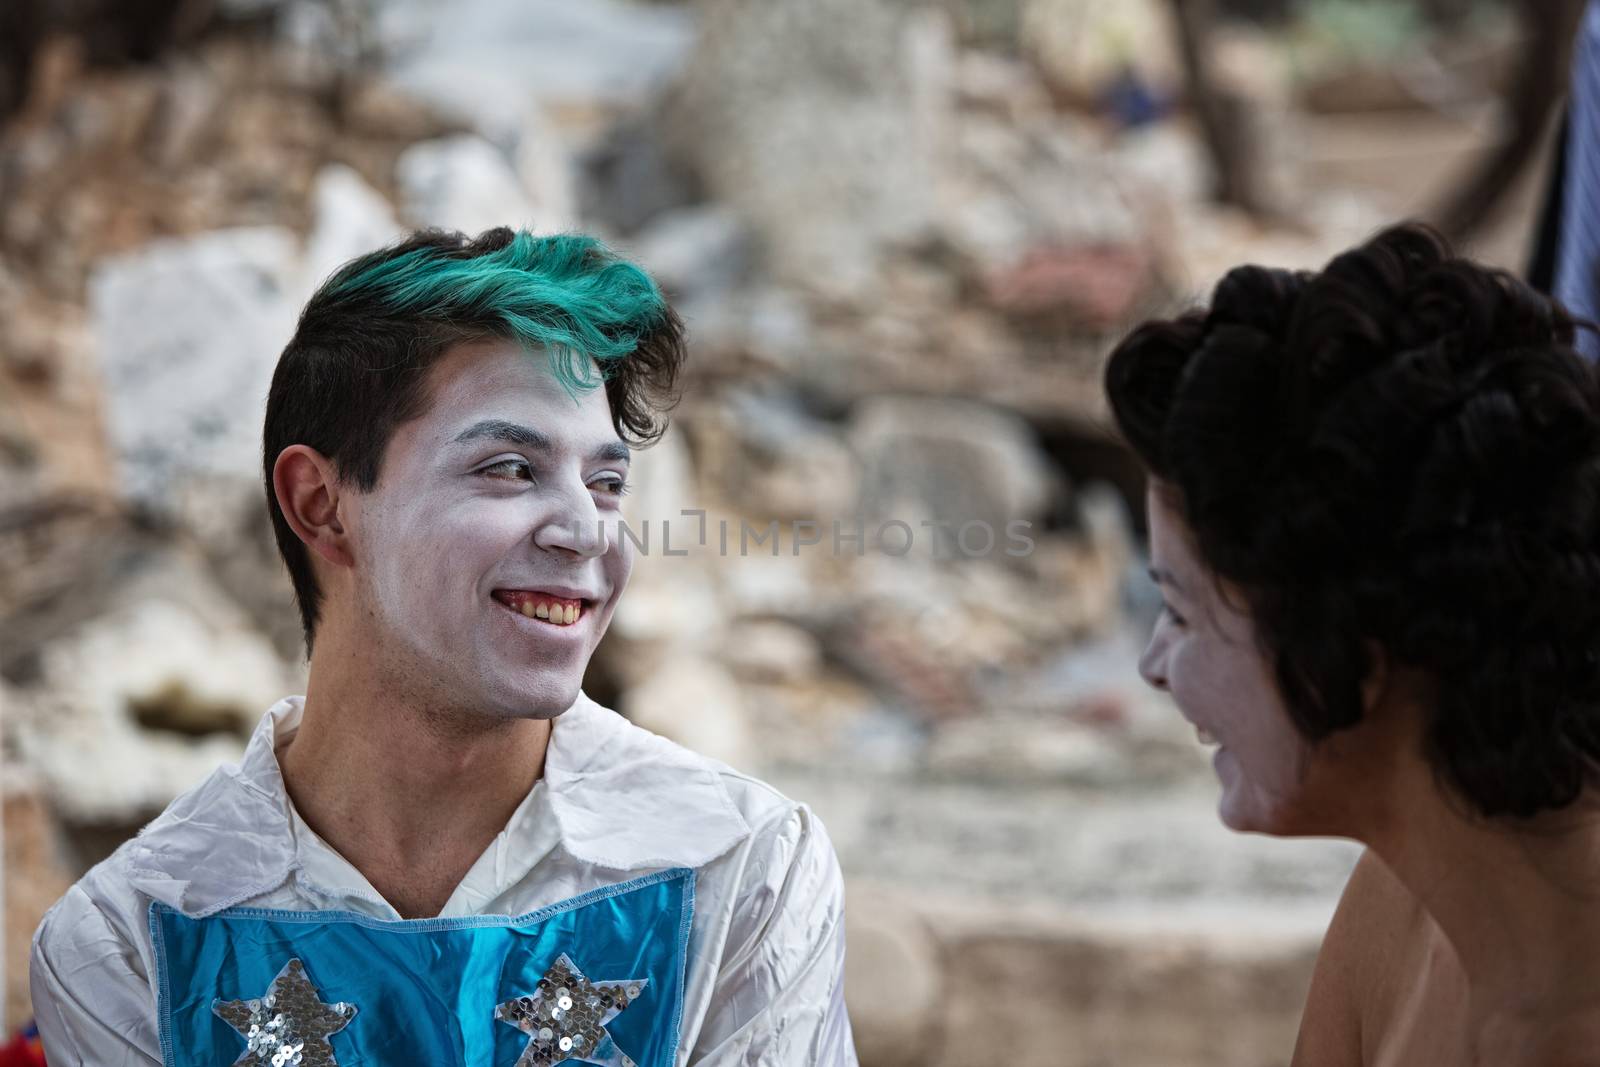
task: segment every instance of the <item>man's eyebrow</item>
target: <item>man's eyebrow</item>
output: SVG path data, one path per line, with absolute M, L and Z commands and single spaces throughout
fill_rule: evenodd
M 552 444 L 548 436 L 536 429 L 499 419 L 491 419 L 478 422 L 458 434 L 450 443 L 460 444 L 478 440 L 497 440 L 540 451 L 551 451 Z
M 1148 573 L 1152 580 L 1159 585 L 1167 585 L 1182 593 L 1184 588 L 1176 581 L 1171 572 L 1163 568 L 1149 567 Z
M 489 419 L 477 422 L 456 436 L 451 443 L 460 444 L 480 440 L 500 441 L 537 451 L 548 452 L 554 450 L 549 436 L 534 428 L 501 419 Z M 631 462 L 631 449 L 620 441 L 611 441 L 600 446 L 592 452 L 590 457 L 591 461 Z

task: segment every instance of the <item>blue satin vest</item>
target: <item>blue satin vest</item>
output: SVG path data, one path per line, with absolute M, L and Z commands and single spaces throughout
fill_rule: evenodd
M 672 1067 L 679 1042 L 695 872 L 677 868 L 593 891 L 525 915 L 389 921 L 349 912 L 235 908 L 197 920 L 158 902 L 151 905 L 149 922 L 158 974 L 157 1010 L 165 1067 L 324 1062 L 328 1048 L 337 1067 L 411 1067 L 423 1064 L 500 1067 L 571 1063 Z M 274 1025 L 278 1035 L 298 1027 L 305 1050 L 272 1059 Z

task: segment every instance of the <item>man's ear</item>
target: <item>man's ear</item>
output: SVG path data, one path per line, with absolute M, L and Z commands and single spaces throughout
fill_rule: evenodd
M 278 505 L 290 527 L 310 550 L 336 566 L 349 567 L 354 561 L 349 536 L 339 517 L 341 486 L 331 461 L 309 446 L 297 444 L 285 448 L 276 459 L 273 469 L 273 485 Z

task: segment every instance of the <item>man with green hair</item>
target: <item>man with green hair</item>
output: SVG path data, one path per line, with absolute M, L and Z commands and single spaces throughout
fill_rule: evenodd
M 267 404 L 263 456 L 267 504 L 300 607 L 310 668 L 307 691 L 269 709 L 238 764 L 222 767 L 76 884 L 40 924 L 32 956 L 33 1002 L 51 1067 L 219 1064 L 553 1066 L 850 1065 L 856 1062 L 842 996 L 842 883 L 832 848 L 813 814 L 758 782 L 635 727 L 582 694 L 580 681 L 630 575 L 631 541 L 615 533 L 632 447 L 659 437 L 683 358 L 682 326 L 647 274 L 584 236 L 538 237 L 500 227 L 477 237 L 429 230 L 343 266 L 312 296 L 276 369 Z

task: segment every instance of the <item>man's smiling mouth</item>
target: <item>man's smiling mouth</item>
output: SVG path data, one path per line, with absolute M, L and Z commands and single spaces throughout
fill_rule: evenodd
M 585 609 L 592 601 L 582 597 L 565 597 L 539 591 L 496 589 L 491 595 L 499 604 L 530 619 L 537 619 L 559 626 L 572 626 L 583 617 Z

